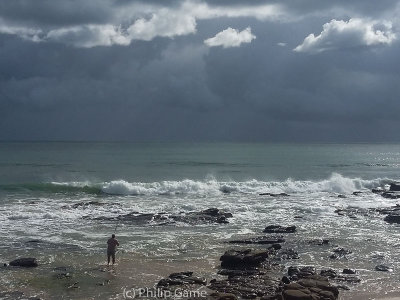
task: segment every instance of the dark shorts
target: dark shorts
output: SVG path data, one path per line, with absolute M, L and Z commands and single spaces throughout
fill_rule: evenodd
M 115 250 L 107 250 L 107 256 L 110 256 L 115 257 Z

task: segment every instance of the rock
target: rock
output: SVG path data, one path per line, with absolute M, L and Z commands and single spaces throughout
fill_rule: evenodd
M 344 195 L 340 194 L 336 197 L 341 198 L 348 198 Z
M 376 271 L 389 272 L 393 271 L 392 270 L 391 268 L 385 265 L 377 265 L 375 268 Z
M 292 249 L 283 249 L 279 251 L 278 251 L 276 255 L 275 254 L 275 259 L 280 260 L 298 259 L 299 259 L 299 256 L 297 252 Z
M 320 271 L 320 275 L 326 277 L 330 278 L 334 278 L 337 277 L 337 272 L 335 270 L 331 269 L 325 269 L 327 270 L 322 270 Z
M 224 212 L 216 208 L 210 208 L 203 211 L 197 212 L 192 212 L 169 215 L 165 213 L 158 213 L 154 214 L 150 213 L 146 214 L 140 213 L 135 211 L 124 215 L 120 215 L 113 217 L 101 217 L 93 218 L 93 220 L 110 221 L 119 221 L 131 223 L 137 225 L 165 225 L 172 224 L 178 222 L 187 223 L 193 225 L 199 225 L 204 224 L 215 223 L 222 224 L 229 223 L 228 219 L 233 217 L 231 213 Z M 85 218 L 91 218 L 89 215 Z
M 215 293 L 211 293 L 210 296 L 212 299 L 219 300 L 236 300 L 238 299 L 236 295 L 229 293 L 223 293 L 213 292 Z
M 9 263 L 10 266 L 29 267 L 37 267 L 38 265 L 36 258 L 19 258 L 14 260 Z
M 374 188 L 370 191 L 372 191 L 372 193 L 377 193 L 375 194 L 382 193 L 384 190 L 380 187 L 376 187 L 378 188 Z
M 206 285 L 206 279 L 204 278 L 197 277 L 193 276 L 193 272 L 181 272 L 177 273 L 174 273 L 170 274 L 168 278 L 161 279 L 158 283 L 157 285 L 159 286 L 166 287 L 177 285 L 193 284 L 202 285 Z
M 322 278 L 308 279 L 301 279 L 295 283 L 291 283 L 283 287 L 284 290 L 282 294 L 283 299 L 301 300 L 304 299 L 316 300 L 321 299 L 330 299 L 334 300 L 338 298 L 339 293 L 338 289 L 334 286 L 330 285 L 322 276 Z
M 337 248 L 333 250 L 334 254 L 333 254 L 329 257 L 332 259 L 339 259 L 346 256 L 347 255 L 351 254 L 352 252 L 353 251 L 349 250 L 340 247 L 338 248 Z
M 278 250 L 282 248 L 283 247 L 279 244 L 273 244 L 269 247 L 267 248 L 270 250 Z
M 390 189 L 388 190 L 393 191 L 400 191 L 400 184 L 396 183 L 391 183 L 390 185 Z
M 349 274 L 350 275 L 345 274 L 343 275 L 339 275 L 335 278 L 333 278 L 337 281 L 340 281 L 354 284 L 357 283 L 361 282 L 361 280 L 358 276 Z
M 364 192 L 358 191 L 356 191 L 352 193 L 353 195 L 357 196 L 363 193 Z
M 399 192 L 395 192 L 389 191 L 391 192 L 383 192 L 381 195 L 382 197 L 390 199 L 398 199 L 400 198 L 400 194 Z
M 284 243 L 285 241 L 283 238 L 278 236 L 279 237 L 268 236 L 270 237 L 264 236 L 260 236 L 262 237 L 258 237 L 240 240 L 234 240 L 228 241 L 228 243 L 235 244 L 275 244 Z
M 352 269 L 343 269 L 342 273 L 345 274 L 356 274 L 356 271 Z
M 258 195 L 263 196 L 279 197 L 286 197 L 290 196 L 289 194 L 285 193 L 277 193 L 279 194 L 271 193 L 261 193 Z
M 371 213 L 371 211 L 367 209 L 358 207 L 354 207 L 350 206 L 346 208 L 340 208 L 335 210 L 334 212 L 341 216 L 347 216 L 351 218 L 356 218 L 356 216 L 369 216 Z
M 392 224 L 393 223 L 400 224 L 400 214 L 389 214 L 391 215 L 387 215 L 384 219 L 384 221 L 385 221 Z
M 400 207 L 397 203 L 395 206 L 379 208 L 375 208 L 375 211 L 381 214 L 387 215 L 390 214 L 399 214 L 400 212 Z
M 328 240 L 330 239 L 315 239 L 313 240 L 309 240 L 308 243 L 312 245 L 316 245 L 320 246 L 324 245 L 328 245 L 330 241 Z
M 242 299 L 252 299 L 260 297 L 262 299 L 273 299 L 279 286 L 280 280 L 277 278 L 272 277 L 267 274 L 257 274 L 259 275 L 240 276 L 236 276 L 230 277 L 225 280 L 217 280 L 212 282 L 208 287 L 213 290 L 217 291 L 221 293 L 228 293 L 233 294 Z
M 304 266 L 296 267 L 292 266 L 288 268 L 288 274 L 291 280 L 297 280 L 303 278 L 307 278 L 316 274 L 316 270 L 314 267 L 310 266 Z
M 283 296 L 285 300 L 313 300 L 313 298 L 310 293 L 306 293 L 304 289 L 302 290 L 286 290 L 283 292 Z
M 221 267 L 231 269 L 240 269 L 253 268 L 258 266 L 267 259 L 269 255 L 269 251 L 259 251 L 249 249 L 245 250 L 230 250 L 225 252 L 220 258 L 221 263 Z
M 266 233 L 292 233 L 296 232 L 296 226 L 290 226 L 286 227 L 278 225 L 270 225 L 265 228 L 263 232 Z

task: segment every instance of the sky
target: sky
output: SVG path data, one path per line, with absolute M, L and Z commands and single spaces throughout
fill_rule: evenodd
M 313 0 L 240 0 L 0 0 L 0 140 L 154 141 L 303 142 L 400 142 L 400 1 L 344 0 L 331 1 Z

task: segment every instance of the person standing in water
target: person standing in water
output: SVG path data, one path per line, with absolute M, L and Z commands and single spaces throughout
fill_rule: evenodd
M 107 241 L 108 246 L 107 248 L 108 266 L 110 263 L 110 258 L 112 258 L 112 263 L 114 266 L 115 262 L 115 259 L 116 247 L 119 246 L 119 242 L 115 239 L 115 234 L 112 234 L 111 238 Z

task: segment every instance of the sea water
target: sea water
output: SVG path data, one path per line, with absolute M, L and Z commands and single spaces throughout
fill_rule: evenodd
M 375 218 L 359 216 L 355 219 L 336 215 L 335 209 L 351 206 L 362 208 L 390 206 L 398 202 L 372 193 L 370 189 L 400 180 L 400 145 L 374 144 L 301 144 L 177 143 L 94 143 L 40 142 L 34 143 L 0 143 L 0 229 L 2 240 L 0 247 L 1 262 L 7 262 L 21 256 L 36 257 L 40 265 L 38 269 L 27 270 L 1 269 L 0 290 L 21 290 L 40 295 L 46 299 L 119 298 L 124 285 L 152 285 L 168 270 L 163 270 L 163 263 L 193 267 L 201 261 L 200 272 L 209 277 L 215 274 L 219 256 L 232 245 L 224 243 L 228 240 L 262 235 L 263 227 L 274 224 L 296 225 L 299 232 L 287 238 L 287 245 L 299 253 L 301 259 L 283 262 L 287 267 L 291 265 L 311 265 L 321 268 L 356 268 L 362 281 L 342 295 L 351 295 L 363 292 L 385 293 L 397 290 L 400 272 L 400 226 L 384 223 L 383 218 Z M 211 224 L 193 225 L 178 223 L 161 226 L 123 222 L 94 220 L 103 217 L 114 217 L 132 212 L 177 214 L 183 212 L 200 211 L 211 207 L 216 207 L 234 214 L 229 224 Z M 111 276 L 112 281 L 106 289 L 97 286 L 99 273 L 103 271 L 106 240 L 115 231 L 121 244 L 118 257 L 134 269 L 117 270 Z M 354 251 L 347 258 L 336 261 L 329 258 L 335 245 Z M 74 276 L 65 280 L 55 277 L 57 267 L 71 268 Z M 318 247 L 308 244 L 309 239 L 329 238 L 332 246 Z M 376 272 L 373 268 L 379 264 L 389 265 L 394 271 L 387 273 Z M 81 202 L 99 201 L 105 205 L 72 206 Z M 260 193 L 288 193 L 288 197 L 259 196 Z M 81 287 L 79 291 L 68 287 L 78 281 Z M 361 195 L 353 195 L 353 191 L 362 191 Z

